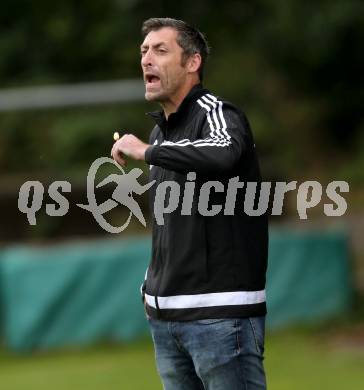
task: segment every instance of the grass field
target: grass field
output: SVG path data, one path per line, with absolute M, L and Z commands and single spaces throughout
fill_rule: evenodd
M 5 390 L 83 390 L 152 390 L 162 389 L 154 364 L 153 346 L 147 340 L 126 346 L 101 346 L 71 351 L 40 353 L 22 356 L 17 356 L 3 350 L 0 354 L 0 389 Z M 364 349 L 350 349 L 337 346 L 317 335 L 291 331 L 267 336 L 266 353 L 265 359 L 269 390 L 343 390 L 358 390 L 363 388 L 364 378 Z

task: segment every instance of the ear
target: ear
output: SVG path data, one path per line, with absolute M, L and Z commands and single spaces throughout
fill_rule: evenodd
M 200 54 L 199 53 L 195 53 L 188 59 L 187 64 L 187 69 L 189 73 L 192 73 L 197 72 L 201 65 L 202 59 Z

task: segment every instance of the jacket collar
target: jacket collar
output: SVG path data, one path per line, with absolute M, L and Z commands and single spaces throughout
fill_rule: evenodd
M 166 119 L 163 111 L 148 112 L 147 115 L 151 116 L 159 126 L 163 129 L 168 125 L 180 121 L 183 116 L 189 111 L 196 100 L 203 95 L 208 92 L 206 89 L 204 89 L 201 83 L 200 83 L 193 86 L 189 92 L 185 97 L 178 108 L 177 111 L 169 115 L 168 120 Z

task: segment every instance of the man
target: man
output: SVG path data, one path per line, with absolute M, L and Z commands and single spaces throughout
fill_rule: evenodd
M 163 181 L 176 182 L 182 188 L 194 188 L 189 211 L 181 201 L 174 211 L 164 215 L 164 225 L 154 219 L 152 257 L 142 289 L 142 293 L 154 343 L 158 369 L 165 390 L 185 390 L 206 389 L 211 390 L 266 389 L 263 365 L 265 309 L 265 277 L 267 262 L 267 216 L 249 216 L 244 213 L 240 196 L 233 212 L 215 214 L 212 210 L 213 205 L 224 205 L 226 195 L 224 191 L 232 178 L 238 178 L 242 181 L 261 181 L 254 143 L 248 123 L 243 113 L 233 105 L 214 96 L 201 85 L 205 63 L 209 50 L 204 35 L 184 22 L 168 18 L 153 18 L 144 22 L 142 30 L 144 40 L 141 46 L 141 64 L 144 76 L 146 100 L 160 103 L 163 111 L 150 114 L 156 122 L 148 145 L 129 133 L 113 144 L 112 157 L 121 164 L 125 164 L 124 155 L 150 163 L 150 179 L 157 182 L 150 193 L 152 203 L 157 200 L 155 187 Z M 210 189 L 208 204 L 204 210 L 196 196 L 208 181 L 221 182 Z M 245 190 L 242 186 L 237 189 L 240 195 Z

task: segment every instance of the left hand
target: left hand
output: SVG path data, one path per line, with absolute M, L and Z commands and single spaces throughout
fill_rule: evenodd
M 118 140 L 114 144 L 111 151 L 111 155 L 115 161 L 119 163 L 120 165 L 125 166 L 127 161 L 121 156 L 125 155 L 132 158 L 136 160 L 145 160 L 145 151 L 150 145 L 143 142 L 132 134 L 125 134 Z

